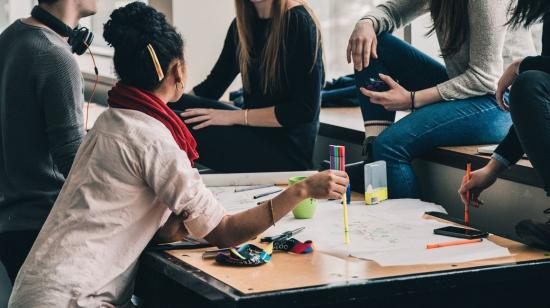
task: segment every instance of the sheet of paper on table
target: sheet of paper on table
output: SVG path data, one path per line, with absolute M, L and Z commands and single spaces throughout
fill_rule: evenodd
M 317 171 L 293 171 L 291 172 L 277 172 L 255 173 L 243 173 L 221 174 L 206 174 L 201 176 L 206 186 L 211 187 L 224 187 L 229 188 L 229 186 L 249 186 L 270 184 L 279 185 L 287 185 L 289 178 L 297 176 L 310 176 L 317 173 Z
M 458 263 L 510 256 L 509 250 L 488 240 L 479 243 L 433 249 L 426 249 L 426 244 L 453 241 L 458 239 L 434 234 L 432 230 L 448 225 L 437 221 L 423 218 L 424 213 L 428 211 L 446 212 L 441 206 L 412 199 L 387 200 L 379 205 L 367 206 L 362 202 L 352 202 L 348 209 L 350 238 L 350 244 L 344 245 L 343 210 L 339 201 L 319 201 L 314 219 L 295 219 L 290 212 L 273 227 L 266 231 L 266 235 L 274 235 L 305 226 L 305 230 L 295 236 L 299 241 L 312 240 L 317 251 L 343 258 L 350 256 L 362 259 L 372 260 L 383 266 L 398 266 L 402 265 Z M 258 200 L 252 200 L 252 195 L 274 188 L 267 188 L 255 191 L 235 193 L 235 187 L 215 187 L 213 192 L 230 212 L 237 212 L 255 206 Z
M 280 193 L 271 194 L 260 198 L 254 199 L 254 196 L 273 191 L 281 190 L 281 187 L 274 186 L 246 191 L 237 192 L 234 190 L 246 188 L 252 186 L 231 186 L 229 187 L 207 187 L 212 191 L 214 195 L 223 205 L 229 213 L 236 213 L 250 208 L 256 206 L 258 202 L 262 202 L 270 199 L 276 196 Z
M 277 233 L 303 226 L 307 228 L 295 237 L 300 240 L 313 240 L 318 251 L 341 257 L 349 256 L 374 261 L 383 266 L 390 266 L 424 264 L 437 264 L 458 263 L 493 258 L 510 256 L 508 249 L 497 245 L 487 239 L 480 243 L 434 249 L 426 249 L 427 243 L 438 243 L 458 240 L 457 239 L 433 234 L 433 230 L 448 225 L 437 221 L 423 218 L 423 214 L 427 211 L 433 211 L 446 212 L 441 206 L 412 199 L 389 200 L 374 206 L 367 206 L 362 202 L 352 202 L 348 209 L 350 244 L 344 245 L 343 210 L 338 201 L 325 201 L 319 203 L 315 217 L 309 220 L 296 220 L 292 215 L 288 215 L 274 228 L 267 233 Z

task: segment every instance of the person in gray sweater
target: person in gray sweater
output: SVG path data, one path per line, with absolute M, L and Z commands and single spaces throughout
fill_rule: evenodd
M 505 68 L 516 59 L 536 54 L 529 30 L 522 28 L 512 29 L 506 26 L 510 0 L 390 0 L 378 6 L 357 23 L 349 41 L 348 62 L 353 61 L 356 72 L 356 79 L 365 126 L 365 152 L 367 161 L 385 160 L 387 164 L 389 198 L 421 198 L 420 184 L 411 168 L 411 161 L 439 146 L 490 144 L 499 143 L 505 136 L 512 123 L 509 114 L 499 109 L 495 96 L 498 81 Z M 390 33 L 426 13 L 431 13 L 433 25 L 429 33 L 437 34 L 444 65 Z M 412 110 L 409 115 L 395 123 L 395 111 Z
M 0 261 L 5 267 L 12 282 L 13 282 L 56 198 L 68 174 L 84 134 L 83 115 L 83 82 L 80 70 L 72 54 L 72 49 L 66 38 L 36 19 L 31 17 L 25 19 L 17 20 L 0 34 Z M 76 27 L 80 18 L 93 14 L 96 10 L 96 0 L 39 0 L 39 6 L 72 28 Z

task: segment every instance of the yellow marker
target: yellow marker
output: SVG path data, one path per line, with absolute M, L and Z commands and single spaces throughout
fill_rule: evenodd
M 347 197 L 345 192 L 342 197 L 343 201 L 344 217 L 344 232 L 345 238 L 344 242 L 345 244 L 349 244 L 349 234 L 348 221 L 347 202 Z

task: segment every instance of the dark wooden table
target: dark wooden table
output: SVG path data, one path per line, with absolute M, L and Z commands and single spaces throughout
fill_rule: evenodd
M 356 280 L 352 282 L 335 283 L 302 288 L 252 294 L 244 294 L 198 269 L 164 253 L 149 253 L 143 255 L 135 292 L 144 300 L 146 307 L 338 307 L 500 307 L 548 307 L 547 289 L 550 282 L 550 260 L 525 261 L 511 264 L 492 265 L 462 269 L 404 275 L 385 278 Z
M 139 273 L 136 282 L 136 294 L 144 300 L 146 307 L 345 307 L 550 307 L 550 302 L 547 297 L 550 280 L 550 254 L 492 234 L 488 239 L 511 250 L 512 257 L 484 260 L 455 264 L 447 264 L 381 267 L 377 263 L 353 258 L 343 259 L 317 252 L 306 255 L 276 254 L 269 264 L 252 268 L 235 268 L 216 265 L 212 260 L 201 260 L 203 249 L 162 252 L 146 252 L 141 256 Z M 435 216 L 426 216 L 431 219 L 446 219 L 452 222 L 461 223 L 440 213 Z M 354 193 L 353 199 L 361 198 Z

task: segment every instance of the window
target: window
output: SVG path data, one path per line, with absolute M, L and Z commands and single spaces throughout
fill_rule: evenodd
M 357 21 L 378 4 L 384 2 L 383 0 L 348 0 L 344 1 L 324 0 L 310 0 L 309 2 L 319 19 L 323 31 L 325 64 L 327 79 L 334 78 L 353 73 L 353 67 L 347 63 L 346 56 L 346 50 L 349 38 L 354 28 Z
M 128 4 L 135 1 L 133 0 L 97 0 L 97 8 L 98 10 L 96 14 L 92 16 L 86 18 L 81 21 L 81 25 L 88 27 L 94 34 L 94 41 L 92 45 L 94 52 L 100 55 L 112 56 L 113 51 L 107 44 L 103 38 L 103 26 L 107 21 L 113 10 L 120 7 Z M 139 1 L 146 3 L 149 1 L 143 0 Z
M 0 33 L 13 22 L 19 18 L 21 18 L 29 16 L 32 7 L 36 1 L 32 0 L 0 0 Z
M 10 23 L 9 14 L 9 1 L 7 0 L 0 0 L 0 31 L 2 31 Z

